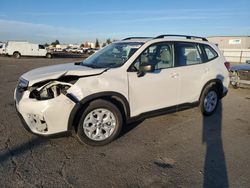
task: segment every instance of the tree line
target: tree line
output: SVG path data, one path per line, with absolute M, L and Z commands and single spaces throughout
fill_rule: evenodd
M 106 40 L 102 45 L 101 47 L 99 40 L 97 39 L 96 38 L 95 44 L 95 48 L 105 47 L 107 45 L 111 44 L 112 42 L 110 38 L 106 39 Z M 55 46 L 60 44 L 59 40 L 56 40 L 50 44 L 51 45 L 54 47 L 57 47 Z M 86 42 L 82 44 L 81 43 L 81 47 L 85 47 L 89 48 L 90 47 L 88 43 L 89 42 Z M 49 45 L 48 43 L 45 43 L 44 46 L 46 47 L 50 46 Z

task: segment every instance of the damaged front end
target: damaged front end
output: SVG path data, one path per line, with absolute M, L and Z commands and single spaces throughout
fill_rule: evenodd
M 67 94 L 67 90 L 73 85 L 65 82 L 51 81 L 43 86 L 35 88 L 33 87 L 29 90 L 31 90 L 30 94 L 30 98 L 34 98 L 38 100 L 48 100 L 57 97 L 62 94 L 66 95 Z
M 83 77 L 96 76 L 104 73 L 107 69 L 104 68 L 96 69 L 90 67 L 82 66 L 81 63 L 69 63 L 65 64 L 61 64 L 38 68 L 24 73 L 20 79 L 14 95 L 15 102 L 17 110 L 32 132 L 41 135 L 48 135 L 68 131 L 68 123 L 70 114 L 76 103 L 84 97 L 82 87 L 77 84 L 78 80 Z
M 54 80 L 48 80 L 36 83 L 31 86 L 28 86 L 27 81 L 21 78 L 17 87 L 15 91 L 15 98 L 17 111 L 19 112 L 30 130 L 34 133 L 41 135 L 49 135 L 57 133 L 64 132 L 68 130 L 68 120 L 71 112 L 76 102 L 81 96 L 81 91 L 75 84 L 79 77 L 71 76 L 63 77 Z

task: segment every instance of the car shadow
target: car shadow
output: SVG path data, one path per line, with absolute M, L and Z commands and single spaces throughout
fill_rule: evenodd
M 224 151 L 223 147 L 222 136 L 222 106 L 221 102 L 219 102 L 218 107 L 215 113 L 211 116 L 203 116 L 203 131 L 202 140 L 203 144 L 206 144 L 206 152 L 204 165 L 203 176 L 203 187 L 206 188 L 212 188 L 216 187 L 225 188 L 229 187 L 228 183 L 228 179 L 227 170 Z
M 38 147 L 47 142 L 49 141 L 45 138 L 37 137 L 33 139 L 26 142 L 27 143 L 20 144 L 22 145 L 12 147 L 11 145 L 10 147 L 7 140 L 6 145 L 6 149 L 4 153 L 0 154 L 0 164 L 2 164 L 6 161 L 12 158 L 13 157 L 17 157 L 26 153 Z
M 144 123 L 142 122 L 146 119 L 142 119 L 137 121 L 136 121 L 128 124 L 122 128 L 121 132 L 118 138 L 122 137 L 132 130 L 138 126 L 142 123 Z

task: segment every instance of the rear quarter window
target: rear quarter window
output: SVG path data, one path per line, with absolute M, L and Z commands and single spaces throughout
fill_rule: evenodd
M 218 57 L 218 54 L 217 53 L 213 48 L 208 45 L 203 45 L 203 46 L 205 53 L 206 56 L 208 61 L 212 60 Z

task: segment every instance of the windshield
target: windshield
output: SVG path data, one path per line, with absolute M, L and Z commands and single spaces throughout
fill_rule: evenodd
M 110 68 L 119 67 L 123 65 L 137 50 L 143 43 L 135 42 L 127 43 L 123 42 L 125 43 L 119 42 L 121 43 L 113 43 L 102 49 L 97 52 L 82 62 L 81 65 L 86 66 L 93 68 Z

